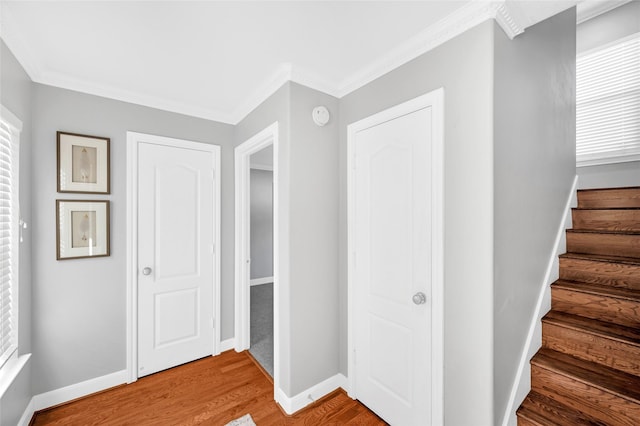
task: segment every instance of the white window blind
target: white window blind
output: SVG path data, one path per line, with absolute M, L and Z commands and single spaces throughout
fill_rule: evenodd
M 589 165 L 640 160 L 640 32 L 579 56 L 577 60 L 576 75 L 576 156 L 578 165 Z
M 0 367 L 6 362 L 17 349 L 17 327 L 18 267 L 17 263 L 18 253 L 18 240 L 19 218 L 18 195 L 19 134 L 21 123 L 10 113 L 5 108 L 1 108 L 0 121 L 0 268 Z

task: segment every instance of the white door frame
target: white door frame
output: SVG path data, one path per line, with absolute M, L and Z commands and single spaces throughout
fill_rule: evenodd
M 280 283 L 279 262 L 279 211 L 278 122 L 275 122 L 240 145 L 235 148 L 235 311 L 235 350 L 239 352 L 249 349 L 250 343 L 250 312 L 249 299 L 250 277 L 250 266 L 248 262 L 250 258 L 250 161 L 251 155 L 273 144 L 273 266 L 274 322 L 274 390 L 279 389 L 280 377 L 279 365 L 280 357 L 279 351 L 280 335 L 279 331 L 280 323 L 279 306 Z
M 214 156 L 214 203 L 215 221 L 213 229 L 215 233 L 214 244 L 214 269 L 213 298 L 212 302 L 214 312 L 213 355 L 220 354 L 220 207 L 220 147 L 216 145 L 127 131 L 127 208 L 126 219 L 127 247 L 126 253 L 127 259 L 127 316 L 126 323 L 127 341 L 126 345 L 127 383 L 135 382 L 138 378 L 138 255 L 137 251 L 138 243 L 138 148 L 140 143 L 149 143 L 180 148 L 194 149 L 211 152 Z
M 349 125 L 347 145 L 349 168 L 347 175 L 348 197 L 348 294 L 348 385 L 349 395 L 354 399 L 358 398 L 355 377 L 355 299 L 355 284 L 356 280 L 355 255 L 355 184 L 355 137 L 358 132 L 425 108 L 432 108 L 432 139 L 431 176 L 432 180 L 431 193 L 432 221 L 431 225 L 432 239 L 431 243 L 432 263 L 432 308 L 431 327 L 432 339 L 431 343 L 432 375 L 431 403 L 432 411 L 431 425 L 443 425 L 443 272 L 444 268 L 443 221 L 443 200 L 444 142 L 443 132 L 444 118 L 444 90 L 441 88 L 385 110 Z

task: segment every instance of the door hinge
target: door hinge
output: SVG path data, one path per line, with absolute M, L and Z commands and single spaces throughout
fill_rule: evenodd
M 213 254 L 211 255 L 215 254 L 215 244 L 211 244 L 210 247 L 210 254 Z

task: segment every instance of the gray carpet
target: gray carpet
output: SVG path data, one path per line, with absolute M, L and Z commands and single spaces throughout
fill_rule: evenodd
M 250 311 L 250 347 L 249 351 L 268 373 L 273 377 L 273 283 L 250 286 L 250 298 L 251 302 Z

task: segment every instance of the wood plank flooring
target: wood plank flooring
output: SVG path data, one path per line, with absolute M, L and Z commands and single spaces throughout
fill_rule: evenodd
M 49 425 L 118 425 L 182 425 L 221 425 L 249 413 L 258 426 L 279 425 L 387 425 L 361 403 L 350 398 L 341 389 L 320 400 L 293 416 L 286 416 L 273 399 L 273 385 L 246 352 L 228 351 L 216 357 L 209 357 L 140 379 L 134 383 L 113 388 L 69 403 L 37 412 L 31 422 L 32 426 Z

